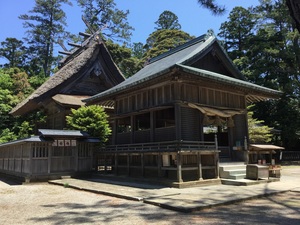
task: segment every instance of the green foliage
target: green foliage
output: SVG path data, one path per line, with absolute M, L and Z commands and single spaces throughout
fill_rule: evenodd
M 128 24 L 127 17 L 130 11 L 123 11 L 118 9 L 114 0 L 77 0 L 79 5 L 79 6 L 83 8 L 83 15 L 86 19 L 90 27 L 95 31 L 100 29 L 103 36 L 109 39 L 120 41 L 126 41 L 130 40 L 132 30 L 135 30 Z
M 219 35 L 224 38 L 224 45 L 233 61 L 246 77 L 251 82 L 267 87 L 282 91 L 283 94 L 280 100 L 257 103 L 253 110 L 256 117 L 264 120 L 266 124 L 276 129 L 281 131 L 283 145 L 288 149 L 296 147 L 299 142 L 300 112 L 299 108 L 300 88 L 300 79 L 299 75 L 300 65 L 300 36 L 290 16 L 287 6 L 283 0 L 262 0 L 257 7 L 245 9 L 241 7 L 236 7 L 229 15 L 228 21 L 222 24 Z
M 32 126 L 28 121 L 24 121 L 19 127 L 18 139 L 19 138 L 25 138 L 30 137 L 30 134 L 31 136 L 33 130 Z
M 225 11 L 225 6 L 221 6 L 217 4 L 215 0 L 198 0 L 198 2 L 201 6 L 210 10 L 213 14 L 218 15 L 222 15 Z
M 0 127 L 0 131 L 5 129 L 6 128 L 11 128 L 13 125 L 14 121 L 12 117 L 9 113 L 11 110 L 19 101 L 18 97 L 14 94 L 14 81 L 10 75 L 6 72 L 4 70 L 0 70 L 0 121 L 1 119 Z
M 5 58 L 10 62 L 6 65 L 4 65 L 5 68 L 14 67 L 20 67 L 24 66 L 26 60 L 26 56 L 27 48 L 23 45 L 23 41 L 21 41 L 15 38 L 6 38 L 6 40 L 0 43 L 0 57 L 4 57 Z
M 26 40 L 29 46 L 29 53 L 31 65 L 38 65 L 42 70 L 45 77 L 50 76 L 52 67 L 56 59 L 53 54 L 53 48 L 54 40 L 58 40 L 65 37 L 69 34 L 63 29 L 66 25 L 66 16 L 64 12 L 61 8 L 63 4 L 72 4 L 67 0 L 36 0 L 36 3 L 33 9 L 29 11 L 29 14 L 20 15 L 19 18 L 25 21 L 23 24 L 25 28 L 28 28 L 27 32 L 28 36 L 25 40 Z
M 0 69 L 0 121 L 1 119 L 0 128 L 0 138 L 2 142 L 14 140 L 18 138 L 22 138 L 27 137 L 31 135 L 33 130 L 32 126 L 37 121 L 36 117 L 33 121 L 31 114 L 26 117 L 14 117 L 9 114 L 13 107 L 31 93 L 32 89 L 33 90 L 27 79 L 27 74 L 18 68 L 10 68 L 8 69 Z
M 88 133 L 92 136 L 95 137 L 100 138 L 101 142 L 104 143 L 108 140 L 108 136 L 111 134 L 111 130 L 109 126 L 108 119 L 108 115 L 107 115 L 102 107 L 98 105 L 93 105 L 89 106 L 83 106 L 76 110 L 74 109 L 71 110 L 72 113 L 68 116 L 66 116 L 66 121 L 69 128 L 77 130 L 84 131 Z
M 268 143 L 272 140 L 272 136 L 271 131 L 273 129 L 265 125 L 263 125 L 264 121 L 263 120 L 259 120 L 255 118 L 253 118 L 253 111 L 250 111 L 253 106 L 249 106 L 248 109 L 248 121 L 249 139 L 250 143 Z
M 138 59 L 142 59 L 142 58 L 145 53 L 144 44 L 140 42 L 136 43 L 133 43 L 132 51 L 133 57 L 137 58 Z
M 36 75 L 35 76 L 31 76 L 28 81 L 33 89 L 35 90 L 36 89 L 44 83 L 49 77 L 42 76 Z
M 157 25 L 156 29 L 159 30 L 163 30 L 167 29 L 171 30 L 174 29 L 179 30 L 181 29 L 181 25 L 179 24 L 178 17 L 172 12 L 167 10 L 160 14 L 159 19 L 154 23 Z
M 191 40 L 195 38 L 184 31 L 172 29 L 174 30 L 163 29 L 165 30 L 158 30 L 154 32 L 148 37 L 147 42 L 145 46 L 146 52 L 144 56 L 145 61 L 148 59 L 150 59 L 170 50 Z
M 134 74 L 142 68 L 143 63 L 142 59 L 140 59 L 134 56 L 132 50 L 123 45 L 123 46 L 118 45 L 120 44 L 114 43 L 110 40 L 106 41 L 106 45 L 110 52 L 114 61 L 117 65 L 120 70 L 125 75 L 123 76 L 128 77 Z
M 10 129 L 8 128 L 4 128 L 6 129 L 0 130 L 0 143 L 4 143 L 18 139 L 17 138 L 17 136 L 13 133 L 15 132 L 10 131 Z

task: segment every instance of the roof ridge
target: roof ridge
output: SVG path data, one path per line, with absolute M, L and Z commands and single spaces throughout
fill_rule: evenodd
M 162 59 L 173 54 L 189 47 L 197 43 L 206 41 L 208 38 L 214 35 L 213 33 L 208 33 L 203 35 L 202 35 L 187 42 L 172 49 L 168 51 L 150 59 L 148 64 L 150 64 L 157 61 Z

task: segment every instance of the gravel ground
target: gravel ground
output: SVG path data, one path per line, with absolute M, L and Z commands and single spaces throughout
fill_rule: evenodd
M 293 225 L 300 224 L 300 196 L 299 192 L 289 192 L 271 196 L 264 198 L 251 200 L 235 204 L 216 207 L 186 214 L 168 210 L 140 202 L 131 201 L 67 188 L 46 183 L 38 183 L 22 185 L 16 185 L 0 179 L 0 225 L 13 224 L 118 224 L 127 225 L 138 224 L 271 224 L 286 224 Z

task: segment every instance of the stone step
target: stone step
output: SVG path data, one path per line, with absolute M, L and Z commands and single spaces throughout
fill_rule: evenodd
M 234 180 L 243 179 L 246 177 L 246 165 L 242 164 L 229 164 L 227 165 L 222 165 L 219 167 L 220 177 L 224 179 L 230 179 Z
M 239 165 L 223 165 L 219 166 L 220 170 L 221 171 L 236 170 L 241 170 L 246 169 L 246 165 L 242 165 L 243 164 Z
M 220 173 L 224 174 L 225 176 L 229 175 L 227 176 L 231 175 L 235 175 L 244 174 L 245 173 L 246 175 L 246 169 L 239 169 L 235 170 L 230 170 L 220 171 Z
M 246 173 L 242 173 L 240 174 L 230 175 L 226 178 L 228 179 L 232 179 L 234 180 L 245 179 L 246 177 Z

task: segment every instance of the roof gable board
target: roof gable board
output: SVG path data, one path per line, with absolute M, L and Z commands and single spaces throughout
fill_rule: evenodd
M 169 72 L 172 68 L 178 64 L 186 65 L 191 66 L 197 66 L 197 62 L 201 61 L 208 54 L 213 51 L 219 56 L 219 63 L 221 62 L 227 70 L 229 75 L 238 79 L 243 79 L 243 77 L 237 69 L 233 64 L 213 34 L 206 34 L 208 35 L 203 35 L 183 45 L 177 47 L 168 52 L 165 53 L 150 60 L 148 65 L 147 65 L 135 74 L 127 79 L 123 82 L 106 91 L 102 93 L 97 94 L 83 101 L 92 102 L 101 97 L 113 94 L 116 94 L 122 91 L 130 88 L 155 78 L 160 75 Z

